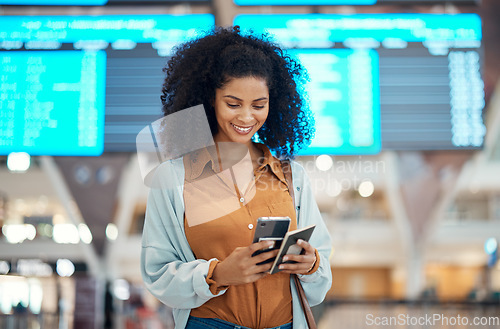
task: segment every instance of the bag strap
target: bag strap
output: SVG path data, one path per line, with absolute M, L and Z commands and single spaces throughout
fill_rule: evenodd
M 292 276 L 294 280 L 297 291 L 299 296 L 300 302 L 304 312 L 306 319 L 307 324 L 309 329 L 317 329 L 313 314 L 307 299 L 301 283 L 300 284 L 300 279 L 296 276 L 298 275 L 293 274 Z
M 297 275 L 292 274 L 301 305 L 303 309 L 306 319 L 307 324 L 309 329 L 317 329 L 315 321 L 308 301 L 306 297 L 301 283 Z M 291 168 L 290 161 L 287 159 L 281 161 L 283 173 L 288 186 L 289 193 L 292 199 L 295 209 L 295 199 Z

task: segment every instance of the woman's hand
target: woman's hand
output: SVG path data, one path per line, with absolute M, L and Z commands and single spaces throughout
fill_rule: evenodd
M 269 248 L 274 245 L 274 241 L 264 241 L 255 243 L 247 247 L 241 247 L 237 248 L 225 259 L 216 265 L 212 277 L 218 286 L 225 286 L 242 284 L 254 282 L 267 275 L 272 265 L 272 262 L 260 265 L 257 264 L 277 256 L 278 250 L 274 250 L 262 253 L 253 257 L 252 256 L 256 251 Z
M 283 257 L 283 262 L 290 261 L 295 261 L 295 263 L 280 264 L 279 268 L 283 273 L 296 274 L 307 274 L 314 266 L 317 260 L 316 255 L 315 248 L 313 247 L 307 242 L 303 240 L 299 239 L 296 243 L 305 250 L 305 253 L 301 255 L 295 255 L 289 254 Z

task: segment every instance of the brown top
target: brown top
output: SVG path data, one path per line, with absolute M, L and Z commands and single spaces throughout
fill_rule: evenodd
M 252 242 L 257 219 L 263 216 L 287 216 L 291 218 L 290 231 L 297 228 L 295 211 L 281 167 L 280 161 L 272 156 L 267 147 L 261 144 L 255 144 L 264 156 L 259 162 L 258 168 L 254 170 L 248 151 L 246 155 L 234 160 L 232 168 L 220 171 L 215 148 L 202 150 L 190 154 L 183 159 L 186 170 L 184 193 L 185 209 L 185 225 L 186 237 L 197 259 L 213 259 L 224 260 L 235 248 L 249 246 Z M 279 273 L 262 278 L 254 283 L 230 286 L 223 295 L 211 299 L 201 306 L 191 311 L 192 316 L 207 318 L 217 318 L 251 328 L 266 328 L 279 326 L 292 321 L 292 300 L 289 274 Z M 217 292 L 217 287 L 211 276 L 217 263 L 212 262 L 207 280 L 213 293 Z M 223 163 L 222 168 L 230 168 Z M 238 153 L 233 150 L 230 154 Z M 220 147 L 219 151 L 224 154 Z

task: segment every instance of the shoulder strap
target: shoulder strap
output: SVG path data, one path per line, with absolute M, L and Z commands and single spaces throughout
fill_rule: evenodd
M 299 296 L 300 302 L 304 312 L 307 324 L 309 329 L 317 329 L 313 314 L 306 296 L 301 283 L 300 280 L 296 274 L 292 274 L 293 279 Z
M 312 312 L 301 283 L 297 275 L 293 274 L 292 275 L 299 298 L 302 307 L 305 315 L 307 324 L 309 329 L 317 329 L 315 321 Z M 292 199 L 295 209 L 294 185 L 293 187 L 292 173 L 290 161 L 287 159 L 281 161 L 283 173 L 288 186 L 289 193 Z

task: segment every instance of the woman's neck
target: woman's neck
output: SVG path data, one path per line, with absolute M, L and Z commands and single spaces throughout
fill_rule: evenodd
M 217 143 L 216 141 L 215 146 L 216 144 L 217 155 L 219 163 L 221 170 L 227 169 L 239 162 L 249 155 L 252 163 L 252 166 L 254 170 L 259 167 L 262 161 L 264 154 L 254 143 L 250 142 L 249 144 L 227 143 Z

